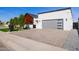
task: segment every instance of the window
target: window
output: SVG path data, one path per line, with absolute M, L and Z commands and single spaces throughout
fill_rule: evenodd
M 62 24 L 62 22 L 57 22 L 57 24 Z

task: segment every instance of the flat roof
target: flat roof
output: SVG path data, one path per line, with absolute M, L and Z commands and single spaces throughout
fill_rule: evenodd
M 49 11 L 38 13 L 39 14 L 47 13 L 54 12 L 65 10 L 66 10 L 70 9 L 71 11 L 71 7 L 67 7 L 69 8 L 65 8 L 56 10 Z

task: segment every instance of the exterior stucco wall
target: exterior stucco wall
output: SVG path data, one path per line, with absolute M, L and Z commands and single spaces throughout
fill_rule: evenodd
M 42 29 L 42 20 L 40 19 L 34 19 L 34 24 L 36 25 L 36 29 Z M 38 23 L 35 21 L 38 20 Z
M 67 10 L 65 13 L 66 15 L 67 16 L 63 18 L 64 20 L 64 30 L 72 30 L 73 28 L 73 22 L 71 10 Z
M 40 21 L 36 24 L 38 26 L 36 27 L 37 29 L 40 28 L 42 29 L 42 20 L 57 19 L 63 19 L 63 29 L 66 30 L 71 30 L 73 27 L 73 23 L 71 11 L 70 9 L 66 9 L 68 10 L 63 10 L 59 11 L 46 13 L 40 14 L 38 14 L 38 19 L 36 19 Z

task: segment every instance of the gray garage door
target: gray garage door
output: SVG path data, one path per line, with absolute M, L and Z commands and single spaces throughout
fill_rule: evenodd
M 61 19 L 54 19 L 56 20 L 52 19 L 50 20 L 43 20 L 42 25 L 43 23 L 42 27 L 43 25 L 43 28 L 47 28 L 58 29 L 63 29 L 63 20 Z

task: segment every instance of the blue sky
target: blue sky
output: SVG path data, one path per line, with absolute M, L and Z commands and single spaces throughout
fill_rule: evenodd
M 0 7 L 0 20 L 4 22 L 10 20 L 10 19 L 20 15 L 21 14 L 29 13 L 36 14 L 42 12 L 48 11 L 55 10 L 63 8 L 66 8 L 64 7 Z M 72 12 L 74 21 L 78 21 L 77 20 L 79 16 L 79 8 L 77 7 L 72 7 Z

